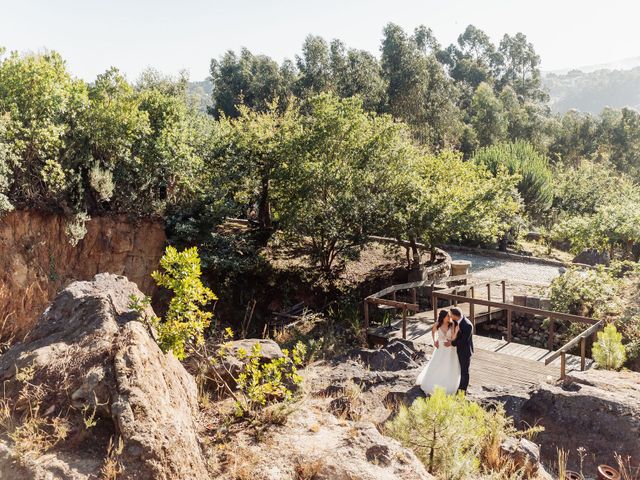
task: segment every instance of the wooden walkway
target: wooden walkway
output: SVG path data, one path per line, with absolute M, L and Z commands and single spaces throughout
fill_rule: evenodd
M 475 334 L 473 339 L 475 351 L 470 372 L 472 387 L 479 387 L 498 386 L 502 387 L 519 386 L 529 387 L 537 385 L 542 382 L 549 382 L 556 381 L 560 374 L 560 358 L 545 366 L 545 360 L 554 353 L 548 350 L 518 343 L 483 336 Z M 426 345 L 430 351 L 434 348 L 431 333 L 433 312 L 422 312 L 407 319 L 407 339 Z M 580 370 L 580 356 L 566 355 L 566 371 Z M 395 328 L 392 337 L 401 338 L 401 320 L 392 323 Z M 594 363 L 589 358 L 585 368 L 590 368 Z
M 474 335 L 475 354 L 471 373 L 480 387 L 490 386 L 536 385 L 544 381 L 553 381 L 564 378 L 567 372 L 591 368 L 593 361 L 586 356 L 586 341 L 601 327 L 603 322 L 590 318 L 552 311 L 546 305 L 541 308 L 542 300 L 541 295 L 546 286 L 538 283 L 524 282 L 511 285 L 504 280 L 483 280 L 474 283 L 471 275 L 446 278 L 441 284 L 423 281 L 391 286 L 367 297 L 364 301 L 364 328 L 371 345 L 382 345 L 392 338 L 406 338 L 433 348 L 431 332 L 437 310 L 456 304 L 475 325 L 488 321 L 497 320 L 506 322 L 506 340 L 478 335 Z M 528 315 L 541 320 L 548 319 L 547 338 L 548 349 L 512 342 L 512 321 L 515 314 Z M 589 325 L 587 329 L 555 351 L 551 351 L 555 332 L 554 323 L 559 320 Z M 383 311 L 382 327 L 369 328 L 369 307 Z M 567 353 L 578 347 L 580 351 L 580 356 Z
M 553 382 L 557 380 L 560 370 L 558 366 L 550 365 L 546 366 L 542 363 L 532 360 L 486 350 L 477 347 L 472 358 L 470 369 L 470 390 L 494 387 L 505 387 L 512 388 L 516 387 L 529 388 L 534 387 L 543 382 Z M 433 351 L 433 346 L 426 346 L 429 353 Z
M 478 335 L 474 335 L 474 346 L 476 350 L 480 349 L 511 356 L 543 363 L 554 352 L 541 348 L 514 342 L 508 342 L 504 340 Z M 408 317 L 407 334 L 407 339 L 420 343 L 433 346 L 431 331 L 433 325 L 433 321 L 427 321 L 421 313 L 419 318 L 418 316 Z M 569 371 L 580 368 L 580 356 L 567 355 L 566 359 L 567 371 Z M 401 337 L 401 320 L 394 322 L 395 329 L 393 336 L 399 338 Z M 560 367 L 560 359 L 556 359 L 548 366 Z M 593 364 L 593 360 L 587 358 L 586 368 L 590 368 Z

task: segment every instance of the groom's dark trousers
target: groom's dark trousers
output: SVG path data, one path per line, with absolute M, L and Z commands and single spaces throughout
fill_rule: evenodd
M 473 326 L 469 320 L 463 316 L 458 322 L 460 330 L 456 338 L 452 343 L 456 348 L 461 370 L 461 375 L 459 389 L 460 390 L 466 393 L 469 382 L 469 369 L 472 355 L 474 351 L 473 342 Z

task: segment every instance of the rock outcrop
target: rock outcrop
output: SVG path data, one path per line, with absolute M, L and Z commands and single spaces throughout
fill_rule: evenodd
M 37 388 L 38 413 L 44 420 L 58 418 L 68 421 L 69 434 L 44 457 L 38 456 L 38 461 L 21 461 L 21 468 L 31 468 L 33 478 L 85 479 L 97 474 L 107 451 L 109 438 L 122 439 L 122 449 L 113 459 L 125 469 L 118 478 L 142 480 L 182 479 L 197 480 L 208 478 L 197 435 L 197 390 L 194 380 L 174 357 L 161 351 L 144 324 L 137 320 L 139 315 L 128 307 L 130 295 L 143 295 L 138 288 L 124 277 L 108 274 L 99 274 L 91 281 L 73 283 L 59 294 L 24 341 L 13 345 L 0 359 L 0 378 L 16 418 L 30 418 L 33 414 L 33 402 L 24 402 L 26 383 Z M 12 441 L 4 440 L 0 449 L 0 472 L 11 472 L 17 446 Z M 96 420 L 96 426 L 86 426 L 87 418 Z M 91 448 L 78 446 L 91 438 Z M 47 463 L 41 459 L 48 457 L 53 459 Z M 83 468 L 75 468 L 73 464 L 82 464 Z M 64 461 L 73 458 L 71 464 Z
M 601 253 L 594 249 L 588 249 L 581 252 L 573 258 L 573 263 L 583 264 L 592 266 L 601 265 L 609 265 L 610 261 L 610 257 L 608 252 Z
M 544 384 L 530 394 L 529 399 L 522 403 L 520 413 L 521 419 L 532 425 L 537 423 L 545 427 L 545 431 L 536 438 L 542 446 L 542 455 L 545 460 L 552 461 L 556 456 L 556 448 L 562 448 L 570 452 L 569 461 L 571 466 L 575 468 L 578 460 L 575 452 L 578 447 L 584 447 L 589 457 L 597 463 L 615 464 L 614 453 L 640 460 L 640 374 L 632 372 L 618 372 L 592 370 L 582 372 L 574 372 L 569 375 L 563 385 L 557 386 Z
M 413 342 L 399 339 L 395 339 L 381 349 L 357 349 L 347 354 L 346 358 L 358 359 L 371 370 L 378 371 L 397 371 L 411 369 L 419 367 L 415 360 L 424 358 L 424 352 L 417 347 Z
M 158 220 L 141 219 L 132 220 L 123 215 L 96 217 L 86 223 L 86 236 L 75 246 L 70 245 L 66 230 L 68 219 L 61 215 L 29 211 L 15 211 L 0 215 L 0 341 L 12 338 L 19 341 L 29 332 L 38 316 L 50 303 L 58 292 L 70 283 L 77 280 L 89 280 L 98 273 L 107 272 L 126 276 L 138 285 L 145 294 L 152 295 L 155 289 L 150 273 L 157 268 L 166 241 L 163 223 Z
M 267 445 L 255 446 L 248 445 L 243 448 L 242 455 L 251 470 L 250 477 L 268 480 L 290 480 L 302 478 L 311 478 L 319 480 L 428 480 L 433 478 L 414 454 L 394 440 L 381 434 L 372 423 L 344 420 L 326 412 L 324 403 L 318 399 L 307 400 L 289 417 L 286 427 L 271 432 Z M 278 455 L 278 460 L 274 461 L 273 455 Z

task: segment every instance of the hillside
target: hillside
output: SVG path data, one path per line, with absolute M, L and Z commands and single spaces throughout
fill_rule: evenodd
M 599 113 L 606 107 L 618 108 L 627 107 L 638 109 L 640 105 L 640 66 L 629 70 L 612 70 L 604 69 L 588 72 L 573 70 L 565 74 L 550 73 L 544 76 L 543 82 L 550 95 L 550 105 L 553 111 L 561 113 L 574 109 L 595 114 Z

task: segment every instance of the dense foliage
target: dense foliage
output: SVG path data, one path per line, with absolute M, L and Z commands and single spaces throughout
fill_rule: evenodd
M 230 52 L 211 62 L 211 101 L 210 116 L 197 107 L 185 77 L 169 79 L 150 69 L 132 84 L 113 67 L 88 84 L 72 77 L 58 53 L 26 54 L 10 53 L 0 57 L 0 210 L 37 207 L 67 213 L 72 242 L 80 240 L 88 217 L 111 212 L 168 217 L 177 235 L 185 234 L 191 243 L 212 243 L 207 233 L 227 216 L 250 218 L 264 231 L 282 230 L 289 238 L 310 240 L 312 256 L 324 270 L 356 254 L 370 233 L 420 239 L 431 245 L 449 241 L 493 243 L 522 222 L 521 201 L 531 222 L 553 227 L 555 237 L 571 241 L 574 250 L 591 247 L 630 257 L 637 242 L 635 179 L 640 177 L 640 116 L 636 111 L 607 109 L 599 116 L 570 112 L 559 117 L 550 114 L 539 70 L 540 58 L 524 34 L 505 35 L 497 45 L 481 30 L 470 24 L 453 45 L 441 46 L 430 29 L 420 26 L 410 34 L 391 22 L 384 28 L 380 56 L 310 35 L 293 61 L 278 62 L 246 50 Z M 471 158 L 494 176 L 461 160 Z M 510 188 L 516 180 L 519 197 Z
M 5 197 L 17 208 L 37 208 L 73 214 L 81 213 L 124 212 L 139 215 L 162 215 L 167 208 L 189 198 L 194 186 L 193 179 L 202 165 L 202 136 L 205 130 L 199 125 L 201 115 L 190 109 L 186 100 L 186 80 L 165 79 L 153 71 L 146 72 L 135 87 L 113 68 L 102 74 L 90 85 L 71 77 L 64 61 L 57 53 L 19 55 L 14 52 L 0 62 L 0 190 L 3 210 L 10 208 Z
M 480 149 L 476 153 L 474 158 L 476 162 L 486 165 L 495 176 L 503 169 L 512 174 L 517 174 L 520 178 L 518 184 L 518 190 L 529 212 L 533 214 L 539 214 L 551 208 L 553 197 L 552 175 L 548 165 L 547 159 L 535 150 L 532 145 L 524 141 L 517 141 L 509 144 L 497 144 Z
M 70 241 L 80 241 L 91 216 L 115 213 L 166 218 L 174 242 L 187 246 L 200 245 L 205 268 L 221 268 L 228 283 L 261 264 L 257 254 L 274 232 L 303 246 L 312 260 L 326 272 L 358 255 L 371 234 L 397 237 L 433 246 L 451 241 L 508 246 L 523 225 L 543 226 L 551 239 L 570 244 L 573 251 L 594 248 L 616 257 L 637 259 L 640 255 L 640 202 L 635 181 L 640 178 L 640 114 L 630 109 L 606 109 L 598 116 L 573 112 L 552 116 L 541 80 L 539 56 L 524 34 L 506 35 L 495 45 L 486 33 L 470 24 L 453 45 L 443 46 L 424 25 L 409 33 L 391 22 L 384 28 L 379 56 L 316 36 L 307 37 L 298 56 L 280 63 L 246 49 L 211 61 L 211 85 L 189 85 L 185 77 L 167 78 L 149 69 L 133 84 L 113 67 L 88 83 L 72 77 L 59 53 L 24 54 L 0 52 L 0 211 L 29 207 L 66 214 Z M 218 228 L 228 216 L 251 220 L 258 234 L 228 236 Z M 212 98 L 199 101 L 192 97 L 199 90 Z
M 600 317 L 607 312 L 610 303 L 616 294 L 617 280 L 608 272 L 604 270 L 583 270 L 574 268 L 554 279 L 551 285 L 551 304 L 554 311 L 564 312 L 576 315 L 592 317 Z

